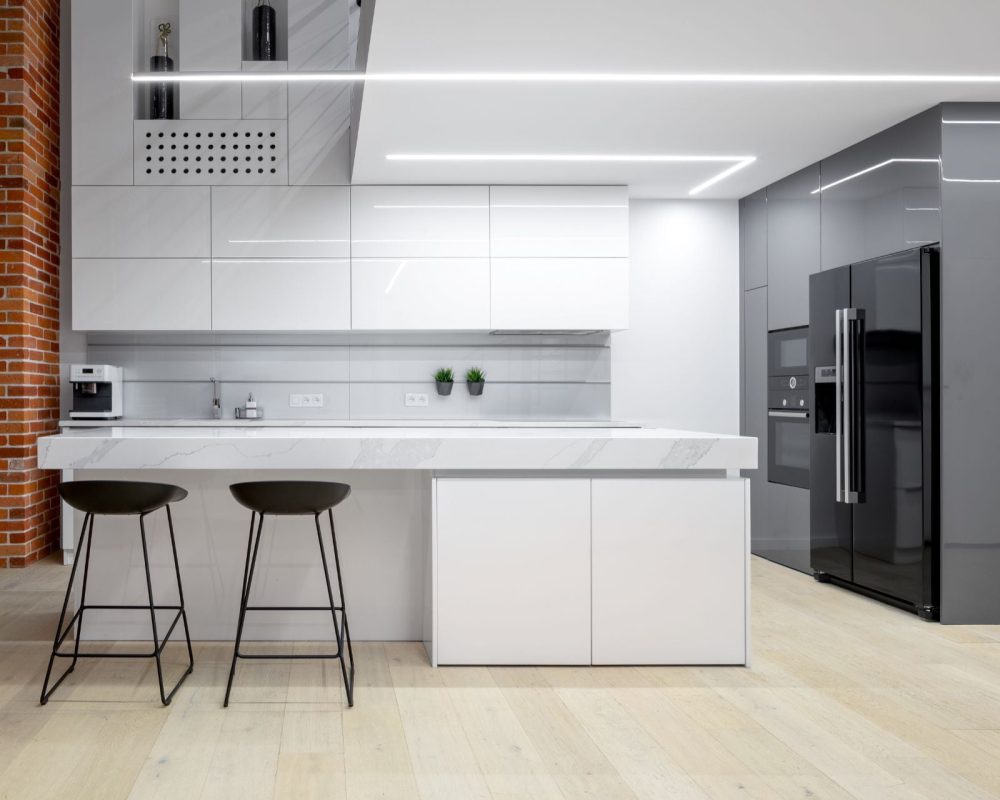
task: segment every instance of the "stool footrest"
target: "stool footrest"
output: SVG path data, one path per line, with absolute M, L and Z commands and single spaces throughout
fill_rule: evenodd
M 245 611 L 319 611 L 328 612 L 335 611 L 344 612 L 344 606 L 250 606 L 246 606 Z
M 242 659 L 270 660 L 284 660 L 288 659 L 295 660 L 307 660 L 311 659 L 324 660 L 333 660 L 341 658 L 341 652 L 339 651 L 332 654 L 275 654 L 270 653 L 266 654 L 246 654 L 238 651 L 235 656 Z

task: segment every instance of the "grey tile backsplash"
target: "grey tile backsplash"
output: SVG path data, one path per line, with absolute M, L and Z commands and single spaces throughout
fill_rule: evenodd
M 198 419 L 210 417 L 213 376 L 219 380 L 224 414 L 228 419 L 251 391 L 270 419 L 505 419 L 524 420 L 569 419 L 610 419 L 610 348 L 607 334 L 572 336 L 506 336 L 436 333 L 432 334 L 250 335 L 155 335 L 91 334 L 88 339 L 88 361 L 125 367 L 124 409 L 126 419 Z M 487 370 L 487 388 L 482 398 L 470 398 L 464 384 L 464 371 L 474 365 Z M 443 365 L 454 368 L 457 383 L 450 398 L 437 396 L 431 373 Z M 290 394 L 322 394 L 325 404 L 320 408 L 291 408 Z M 407 392 L 427 393 L 428 407 L 405 407 L 404 397 Z

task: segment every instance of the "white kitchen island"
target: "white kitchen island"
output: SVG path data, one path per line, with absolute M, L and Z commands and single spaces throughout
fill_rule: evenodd
M 407 427 L 308 426 L 148 425 L 73 428 L 39 440 L 39 467 L 63 471 L 64 479 L 128 479 L 176 483 L 191 494 L 173 510 L 192 637 L 206 641 L 233 638 L 250 515 L 229 496 L 228 484 L 248 480 L 285 479 L 334 480 L 352 484 L 352 496 L 335 510 L 352 633 L 357 640 L 423 640 L 433 664 L 744 664 L 748 662 L 749 516 L 747 487 L 738 470 L 757 468 L 757 444 L 753 438 L 661 429 L 617 427 Z M 311 518 L 267 519 L 254 595 L 261 604 L 318 604 L 323 588 Z M 98 518 L 90 578 L 108 603 L 142 602 L 145 588 L 135 519 Z M 246 637 L 259 640 L 328 639 L 329 619 L 319 615 L 266 613 L 248 621 Z M 144 638 L 148 622 L 126 612 L 95 612 L 84 631 L 85 638 Z M 163 514 L 148 518 L 158 603 L 175 597 Z M 63 544 L 70 558 L 81 515 L 66 515 Z

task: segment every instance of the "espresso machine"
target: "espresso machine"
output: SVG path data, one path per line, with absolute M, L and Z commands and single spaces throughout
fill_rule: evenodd
M 114 419 L 121 418 L 123 413 L 123 368 L 109 365 L 70 365 L 70 380 L 73 392 L 73 405 L 70 414 L 70 419 Z

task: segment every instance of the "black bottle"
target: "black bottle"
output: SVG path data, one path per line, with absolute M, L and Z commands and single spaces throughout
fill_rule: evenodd
M 150 119 L 174 119 L 176 103 L 176 84 L 172 82 L 151 83 L 150 96 Z M 150 72 L 174 72 L 174 62 L 168 53 L 168 41 L 171 30 L 171 23 L 163 23 L 158 26 L 161 52 L 150 59 Z
M 253 60 L 258 61 L 277 61 L 277 25 L 275 9 L 269 4 L 268 0 L 258 0 L 258 4 L 253 10 L 253 26 L 252 30 Z

